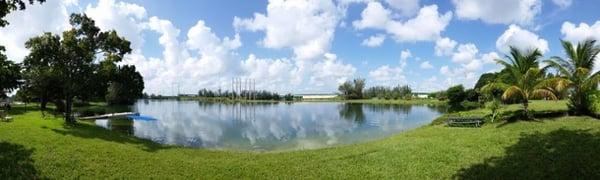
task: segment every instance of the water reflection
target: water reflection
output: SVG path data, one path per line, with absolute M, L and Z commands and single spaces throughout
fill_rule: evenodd
M 111 120 L 97 120 L 96 124 L 106 128 L 120 131 L 165 144 L 174 144 L 193 147 L 201 147 L 223 149 L 258 150 L 275 150 L 310 149 L 339 144 L 347 144 L 381 138 L 428 123 L 440 114 L 438 110 L 425 106 L 372 105 L 364 104 L 320 103 L 241 103 L 229 104 L 205 102 L 165 100 L 147 100 L 139 102 L 132 107 L 133 111 L 152 116 L 159 120 L 153 121 Z
M 340 104 L 339 107 L 339 115 L 344 119 L 348 120 L 352 120 L 358 123 L 363 123 L 365 120 L 365 116 L 363 110 L 363 104 L 353 103 L 348 103 L 344 104 Z

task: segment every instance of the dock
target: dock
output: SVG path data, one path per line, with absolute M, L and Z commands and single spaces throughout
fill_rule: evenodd
M 126 118 L 129 116 L 138 116 L 139 114 L 140 113 L 128 112 L 124 112 L 120 113 L 113 113 L 101 115 L 94 116 L 82 117 L 78 118 L 81 120 L 86 120 L 101 119 L 118 118 Z

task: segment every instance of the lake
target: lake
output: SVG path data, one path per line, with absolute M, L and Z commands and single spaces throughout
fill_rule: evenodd
M 94 121 L 96 125 L 163 144 L 178 145 L 189 147 L 238 150 L 267 151 L 314 149 L 337 145 L 349 144 L 385 138 L 403 131 L 409 130 L 429 123 L 443 112 L 443 108 L 435 106 L 415 105 L 400 105 L 366 104 L 327 102 L 266 103 L 216 103 L 193 101 L 161 100 L 141 100 L 131 107 L 132 111 L 156 118 L 156 120 L 103 119 Z

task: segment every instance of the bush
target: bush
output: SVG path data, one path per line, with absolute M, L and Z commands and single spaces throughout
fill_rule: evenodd
M 462 85 L 458 85 L 456 86 L 450 87 L 446 92 L 446 93 L 448 100 L 448 104 L 451 106 L 459 106 L 466 98 L 465 91 L 464 93 L 464 88 Z
M 465 99 L 468 101 L 476 102 L 480 100 L 479 99 L 481 95 L 477 90 L 473 89 L 469 89 L 465 91 Z
M 460 105 L 466 110 L 475 109 L 480 107 L 480 103 L 479 102 L 467 101 L 466 100 L 460 103 Z

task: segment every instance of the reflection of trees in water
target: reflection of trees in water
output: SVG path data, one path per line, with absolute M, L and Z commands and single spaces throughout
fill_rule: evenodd
M 379 113 L 390 112 L 390 111 L 396 113 L 406 114 L 410 113 L 412 109 L 412 105 L 407 105 L 389 104 L 365 104 L 365 107 L 370 111 Z
M 448 106 L 446 105 L 435 105 L 429 104 L 425 106 L 432 110 L 436 110 L 435 111 L 440 113 L 444 113 L 448 111 Z
M 365 117 L 363 109 L 362 104 L 348 103 L 344 103 L 346 104 L 341 104 L 339 107 L 339 113 L 340 117 L 347 120 L 351 120 L 359 123 L 363 123 L 365 121 Z

